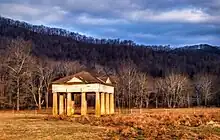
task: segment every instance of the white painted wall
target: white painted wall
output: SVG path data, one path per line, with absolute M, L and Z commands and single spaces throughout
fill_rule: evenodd
M 114 93 L 114 87 L 100 84 L 86 84 L 70 85 L 66 85 L 56 84 L 52 84 L 52 92 L 101 92 Z

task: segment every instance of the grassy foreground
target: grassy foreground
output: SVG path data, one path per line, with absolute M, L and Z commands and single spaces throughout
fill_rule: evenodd
M 106 130 L 104 127 L 97 126 L 85 125 L 79 123 L 66 121 L 64 120 L 54 120 L 46 121 L 48 120 L 44 119 L 48 117 L 48 115 L 44 115 L 28 113 L 24 113 L 24 112 L 17 114 L 13 114 L 9 112 L 5 113 L 7 112 L 1 113 L 0 111 L 0 140 L 54 140 L 72 140 L 70 139 L 77 140 L 84 140 L 93 139 L 97 140 L 105 138 Z
M 216 108 L 206 109 L 199 108 L 197 109 L 148 109 L 142 110 L 142 114 L 139 114 L 137 109 L 133 114 L 125 115 L 120 115 L 106 116 L 99 118 L 93 116 L 72 118 L 62 116 L 56 117 L 46 114 L 31 112 L 30 111 L 17 113 L 7 112 L 0 111 L 0 132 L 1 136 L 0 139 L 22 139 L 20 140 L 31 139 L 74 139 L 78 140 L 83 139 L 96 139 L 94 140 L 103 139 L 165 139 L 205 139 L 216 140 L 220 139 L 220 109 Z

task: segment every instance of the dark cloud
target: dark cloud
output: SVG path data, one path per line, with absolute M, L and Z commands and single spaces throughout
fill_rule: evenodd
M 97 37 L 131 39 L 139 43 L 152 44 L 168 44 L 175 45 L 186 44 L 203 43 L 220 44 L 218 36 L 220 33 L 220 0 L 162 0 L 92 0 L 94 1 L 88 0 L 36 0 L 1 0 L 0 5 L 0 14 L 4 16 L 26 21 L 35 24 L 43 24 L 51 26 L 62 27 L 74 31 Z

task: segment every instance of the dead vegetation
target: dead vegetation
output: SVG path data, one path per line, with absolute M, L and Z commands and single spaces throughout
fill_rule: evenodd
M 30 111 L 25 112 L 21 111 L 21 113 L 17 113 L 15 112 L 14 114 L 9 111 L 5 112 L 0 112 L 0 133 L 1 135 L 0 140 L 30 140 L 34 139 L 39 140 L 72 140 L 70 139 L 77 140 L 89 140 L 91 139 L 100 140 L 106 137 L 106 130 L 104 127 L 98 126 L 85 125 L 78 123 L 74 123 L 63 120 L 56 120 L 46 121 L 44 118 L 48 117 L 48 115 L 42 114 L 34 114 L 34 112 L 28 112 Z
M 119 114 L 111 116 L 105 116 L 98 118 L 93 116 L 81 117 L 70 117 L 60 116 L 54 117 L 50 115 L 44 115 L 30 113 L 14 114 L 8 112 L 4 113 L 1 113 L 0 126 L 0 131 L 2 135 L 1 139 L 71 139 L 139 139 L 201 139 L 209 139 L 214 140 L 220 139 L 220 109 L 216 108 L 210 109 L 203 109 L 155 109 L 143 110 L 144 113 L 141 114 L 137 113 L 127 115 L 123 114 L 119 115 Z
M 83 124 L 89 124 L 93 126 L 100 126 L 108 128 L 107 134 L 109 139 L 210 139 L 214 140 L 216 139 L 220 139 L 220 109 L 178 109 L 162 110 L 158 110 L 152 109 L 154 110 L 149 110 L 142 114 L 136 114 L 138 113 L 127 115 L 122 115 L 106 116 L 99 118 L 94 117 L 90 116 L 90 117 L 66 118 L 67 117 L 44 118 L 47 120 L 55 119 L 56 120 L 66 120 L 72 122 L 77 122 Z

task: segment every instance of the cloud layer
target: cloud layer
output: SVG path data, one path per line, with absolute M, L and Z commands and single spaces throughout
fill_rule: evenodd
M 179 0 L 178 2 L 175 0 L 128 0 L 79 0 L 40 0 L 36 1 L 32 0 L 4 0 L 0 2 L 0 15 L 29 22 L 33 24 L 44 24 L 50 26 L 61 27 L 73 31 L 83 33 L 87 35 L 92 35 L 96 37 L 113 38 L 131 39 L 139 43 L 148 44 L 158 44 L 183 45 L 188 44 L 209 43 L 215 45 L 219 45 L 220 41 L 219 37 L 220 33 L 220 0 Z

